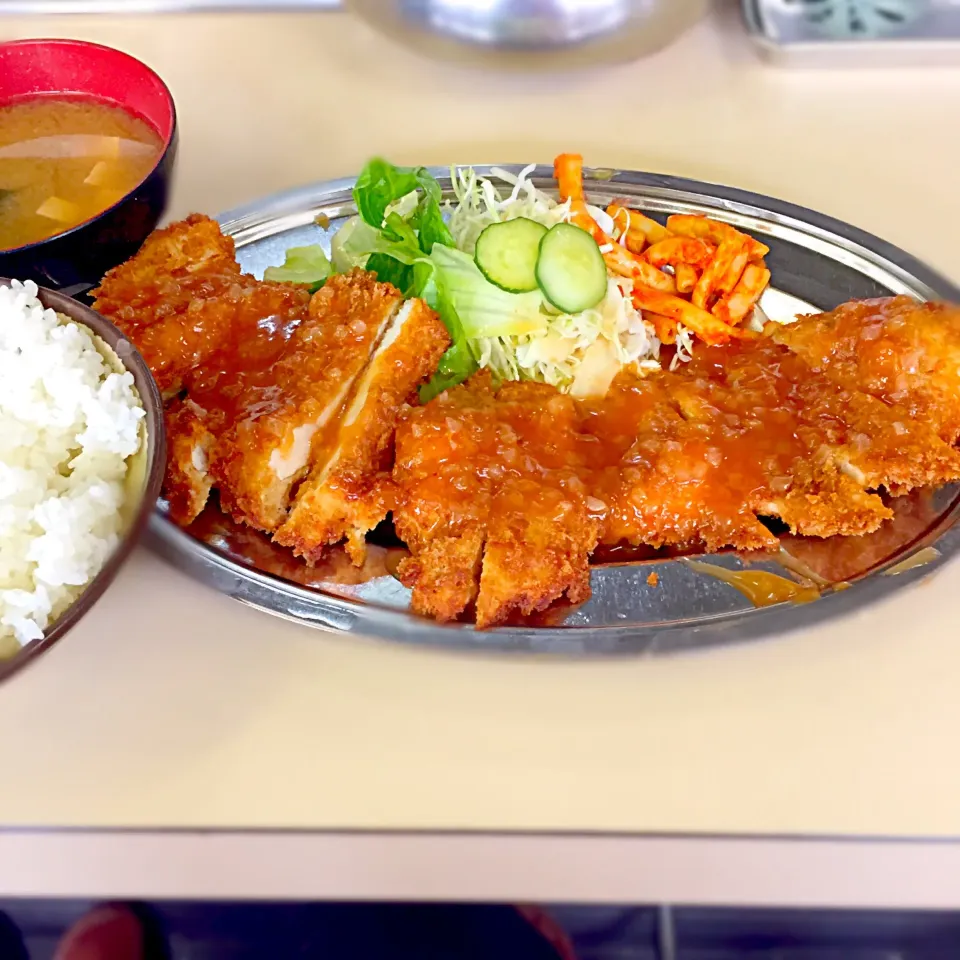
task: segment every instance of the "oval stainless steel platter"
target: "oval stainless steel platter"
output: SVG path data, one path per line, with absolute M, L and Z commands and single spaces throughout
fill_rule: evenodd
M 251 607 L 313 627 L 450 647 L 589 655 L 666 652 L 775 635 L 847 613 L 919 581 L 960 551 L 960 487 L 953 486 L 894 501 L 896 516 L 875 535 L 826 541 L 786 538 L 784 560 L 744 561 L 731 553 L 708 558 L 715 567 L 796 575 L 819 586 L 819 597 L 808 603 L 784 602 L 758 607 L 724 577 L 705 573 L 682 559 L 643 558 L 594 566 L 591 600 L 577 607 L 557 606 L 539 617 L 480 632 L 467 623 L 437 624 L 409 612 L 409 592 L 392 575 L 399 548 L 375 544 L 362 571 L 352 568 L 338 548 L 321 564 L 311 569 L 257 533 L 235 526 L 213 506 L 186 532 L 167 519 L 162 502 L 151 520 L 151 545 L 184 572 Z M 910 255 L 851 226 L 791 204 L 728 187 L 648 173 L 598 169 L 585 171 L 589 198 L 600 206 L 619 197 L 655 216 L 699 211 L 764 239 L 775 289 L 768 290 L 760 304 L 771 319 L 789 319 L 797 313 L 831 309 L 850 299 L 905 294 L 918 298 L 960 300 L 960 290 Z M 224 231 L 234 237 L 242 267 L 259 276 L 266 266 L 282 262 L 287 247 L 328 241 L 344 218 L 354 213 L 351 178 L 296 189 L 219 216 Z M 533 178 L 542 189 L 553 190 L 552 168 L 538 166 Z M 449 192 L 449 170 L 432 171 Z M 482 176 L 492 168 L 476 166 Z M 518 164 L 502 167 L 518 173 Z

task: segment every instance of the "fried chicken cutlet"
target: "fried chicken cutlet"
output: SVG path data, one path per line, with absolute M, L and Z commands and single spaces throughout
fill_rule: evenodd
M 774 548 L 778 542 L 751 511 L 745 492 L 753 492 L 763 468 L 751 462 L 734 463 L 747 444 L 731 447 L 746 431 L 737 421 L 719 427 L 687 418 L 670 395 L 686 378 L 671 373 L 642 379 L 622 373 L 602 400 L 581 403 L 545 384 L 505 383 L 498 391 L 483 373 L 411 413 L 398 426 L 394 478 L 400 491 L 393 522 L 413 555 L 399 567 L 400 579 L 412 588 L 412 609 L 442 620 L 453 619 L 474 601 L 478 628 L 502 622 L 514 608 L 524 614 L 541 610 L 565 594 L 572 603 L 589 598 L 589 556 L 599 543 L 687 544 L 699 540 L 711 548 L 733 545 L 743 549 Z
M 282 540 L 313 561 L 327 545 L 350 535 L 352 556 L 362 564 L 363 536 L 389 509 L 380 476 L 400 407 L 430 375 L 450 341 L 444 326 L 422 301 L 404 302 L 398 290 L 363 270 L 332 278 L 313 298 L 300 286 L 259 281 L 240 272 L 232 243 L 209 218 L 195 216 L 153 234 L 132 260 L 110 272 L 97 292 L 97 306 L 114 319 L 142 351 L 165 388 L 169 457 L 164 489 L 172 518 L 185 526 L 198 517 L 214 488 L 219 491 L 221 507 L 238 521 L 271 534 L 283 525 Z
M 841 385 L 772 340 L 700 349 L 682 371 L 656 373 L 643 380 L 624 372 L 602 400 L 578 404 L 541 385 L 506 385 L 497 393 L 488 381 L 459 388 L 412 413 L 398 428 L 396 480 L 401 490 L 396 526 L 414 553 L 400 574 L 413 589 L 413 609 L 443 619 L 453 618 L 475 599 L 478 627 L 500 623 L 513 607 L 529 613 L 562 594 L 588 596 L 587 581 L 570 573 L 583 570 L 596 543 L 731 547 L 741 550 L 775 549 L 779 542 L 759 518 L 779 517 L 792 531 L 810 536 L 856 535 L 874 531 L 893 514 L 875 491 L 882 486 L 902 490 L 960 479 L 960 454 L 925 423 L 912 422 L 909 409 Z M 527 558 L 525 580 L 506 567 L 506 577 L 487 576 L 501 564 L 497 519 L 504 511 L 525 521 L 511 524 L 513 556 Z M 521 435 L 513 429 L 519 420 L 540 426 Z M 563 402 L 573 405 L 563 417 L 555 416 Z M 589 531 L 589 536 L 570 536 L 569 529 Z
M 735 345 L 699 351 L 670 394 L 688 417 L 711 424 L 719 413 L 725 421 L 724 447 L 729 445 L 733 415 L 746 446 L 729 459 L 738 466 L 754 463 L 761 469 L 752 486 L 741 486 L 755 515 L 778 518 L 803 535 L 823 537 L 873 532 L 891 513 L 871 491 L 883 487 L 905 491 L 915 487 L 939 484 L 957 477 L 960 456 L 924 423 L 909 424 L 908 412 L 811 371 L 802 359 L 768 340 L 745 348 Z
M 401 308 L 403 297 L 392 285 L 379 283 L 373 274 L 358 270 L 331 278 L 311 299 L 308 315 L 293 332 L 278 361 L 255 377 L 241 376 L 232 390 L 216 384 L 214 397 L 226 399 L 228 423 L 217 443 L 212 470 L 222 507 L 236 519 L 271 534 L 285 521 L 292 491 L 328 443 L 343 408 L 392 318 Z M 193 390 L 190 396 L 209 409 L 202 391 Z
M 135 257 L 108 272 L 94 293 L 94 308 L 117 325 L 134 343 L 147 362 L 165 398 L 171 398 L 190 385 L 195 371 L 217 364 L 237 367 L 249 360 L 267 363 L 272 359 L 258 355 L 275 340 L 274 331 L 292 328 L 306 315 L 310 294 L 296 285 L 260 281 L 242 272 L 235 256 L 233 239 L 223 236 L 216 221 L 196 214 L 183 221 L 152 233 Z
M 482 371 L 466 384 L 408 412 L 397 430 L 395 480 L 401 490 L 393 517 L 398 534 L 411 547 L 412 557 L 400 563 L 399 578 L 413 589 L 413 610 L 444 620 L 453 619 L 474 600 L 478 627 L 501 621 L 513 608 L 528 614 L 544 609 L 565 594 L 574 603 L 589 597 L 589 555 L 597 543 L 598 523 L 590 513 L 588 492 L 580 478 L 590 447 L 575 429 L 579 416 L 576 401 L 541 383 L 506 383 L 497 391 L 488 372 Z
M 622 374 L 602 401 L 582 404 L 544 384 L 506 384 L 498 390 L 483 372 L 464 385 L 411 412 L 398 428 L 394 477 L 401 491 L 393 521 L 413 555 L 400 566 L 400 577 L 413 591 L 413 610 L 442 620 L 453 619 L 474 601 L 478 627 L 499 623 L 515 608 L 526 614 L 541 610 L 565 593 L 573 603 L 589 597 L 589 555 L 599 542 L 662 545 L 702 540 L 712 547 L 734 544 L 744 549 L 772 548 L 777 542 L 734 488 L 715 437 L 701 424 L 687 420 L 669 393 L 684 382 L 682 374 L 642 379 Z
M 172 405 L 168 417 L 172 454 L 167 489 L 174 518 L 190 521 L 199 513 L 211 488 L 219 489 L 221 507 L 238 521 L 272 534 L 285 524 L 296 486 L 313 470 L 315 476 L 296 493 L 295 514 L 280 540 L 293 543 L 312 560 L 329 541 L 338 542 L 348 531 L 342 519 L 337 537 L 330 517 L 332 489 L 349 490 L 349 507 L 373 526 L 383 517 L 380 492 L 373 480 L 382 453 L 390 443 L 399 406 L 429 374 L 448 342 L 446 331 L 432 312 L 418 300 L 403 308 L 400 292 L 362 271 L 332 278 L 310 301 L 309 311 L 270 364 L 249 364 L 197 373 L 186 400 Z M 332 460 L 339 466 L 328 483 L 322 469 Z M 345 434 L 340 415 L 348 402 L 349 437 Z M 357 561 L 362 563 L 362 551 L 355 536 Z M 395 341 L 387 331 L 399 334 Z
M 803 317 L 788 326 L 771 325 L 770 336 L 801 357 L 812 368 L 839 383 L 905 409 L 912 420 L 928 422 L 946 443 L 954 444 L 960 436 L 960 307 L 941 303 L 920 303 L 906 296 L 850 302 L 830 312 Z

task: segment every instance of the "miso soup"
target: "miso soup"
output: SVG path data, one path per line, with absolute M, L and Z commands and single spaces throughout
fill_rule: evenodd
M 120 108 L 93 100 L 37 97 L 0 105 L 0 251 L 51 238 L 98 215 L 139 185 L 156 166 L 163 148 L 162 139 L 149 124 Z

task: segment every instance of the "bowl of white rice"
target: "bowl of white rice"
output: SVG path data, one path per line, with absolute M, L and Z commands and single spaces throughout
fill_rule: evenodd
M 115 576 L 145 526 L 158 495 L 164 469 L 165 455 L 161 396 L 144 361 L 119 330 L 94 311 L 63 294 L 0 277 L 0 680 L 55 643 L 90 609 Z

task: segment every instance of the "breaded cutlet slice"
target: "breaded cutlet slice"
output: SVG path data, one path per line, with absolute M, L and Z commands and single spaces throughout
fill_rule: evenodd
M 460 386 L 443 393 L 426 405 L 410 408 L 400 419 L 395 436 L 395 462 L 392 475 L 396 490 L 392 517 L 397 534 L 412 552 L 398 567 L 398 578 L 413 591 L 411 606 L 416 613 L 443 621 L 455 620 L 476 598 L 479 588 L 480 567 L 491 493 L 491 477 L 481 472 L 460 469 L 459 460 L 472 461 L 482 452 L 481 441 L 495 426 L 495 393 L 489 371 L 482 371 Z
M 413 590 L 413 609 L 445 620 L 460 613 L 475 595 L 478 627 L 501 623 L 514 609 L 528 615 L 563 597 L 577 603 L 589 597 L 589 556 L 599 542 L 661 545 L 703 542 L 710 548 L 773 549 L 779 543 L 751 511 L 748 496 L 763 468 L 749 461 L 750 445 L 744 442 L 728 453 L 734 461 L 746 455 L 745 464 L 724 464 L 719 433 L 728 425 L 686 418 L 672 395 L 685 382 L 681 376 L 641 379 L 624 372 L 603 400 L 582 404 L 544 384 L 508 383 L 496 391 L 483 375 L 411 413 L 398 432 L 395 477 L 402 499 L 393 514 L 399 535 L 411 546 L 412 558 L 401 565 L 401 577 Z M 479 585 L 473 580 L 480 561 Z
M 107 272 L 100 285 L 93 293 L 100 303 L 106 305 L 115 304 L 118 309 L 136 301 L 138 289 L 161 277 L 176 279 L 199 273 L 240 275 L 241 271 L 236 259 L 234 239 L 223 235 L 219 223 L 204 215 L 192 214 L 183 220 L 152 232 L 135 255 L 131 259 Z
M 484 531 L 478 527 L 462 525 L 455 534 L 439 534 L 433 537 L 424 537 L 416 549 L 411 549 L 411 556 L 402 560 L 398 568 L 398 577 L 404 585 L 412 589 L 411 609 L 416 613 L 443 622 L 454 620 L 477 599 L 484 544 Z
M 209 470 L 218 452 L 217 442 L 234 416 L 235 398 L 272 377 L 272 369 L 286 345 L 286 331 L 294 327 L 306 313 L 309 295 L 286 284 L 253 285 L 237 300 L 229 302 L 215 298 L 201 302 L 198 310 L 182 316 L 173 316 L 139 331 L 139 345 L 161 386 L 175 391 L 167 400 L 167 433 L 169 450 L 166 486 L 170 493 L 171 516 L 183 526 L 192 522 L 203 508 L 215 479 Z M 209 349 L 212 332 L 221 338 L 221 348 Z M 196 338 L 200 338 L 202 350 L 190 349 Z M 179 395 L 185 386 L 190 391 L 186 399 Z M 155 349 L 165 339 L 170 347 Z
M 756 510 L 763 515 L 778 518 L 794 533 L 803 536 L 819 538 L 857 536 L 874 533 L 894 515 L 878 495 L 867 490 L 853 478 L 831 463 L 812 463 L 808 465 L 799 465 L 792 475 L 789 489 L 777 493 L 766 505 L 759 503 Z
M 167 436 L 167 465 L 163 485 L 163 494 L 167 500 L 171 519 L 183 527 L 192 523 L 204 509 L 213 487 L 209 466 L 215 448 L 215 437 L 208 427 L 206 412 L 191 400 L 177 398 L 166 408 L 165 417 Z
M 578 602 L 589 595 L 589 554 L 595 546 L 599 524 L 589 511 L 586 488 L 580 478 L 589 441 L 578 430 L 579 413 L 575 401 L 543 383 L 510 383 L 495 391 L 486 372 L 409 413 L 398 428 L 394 477 L 399 493 L 393 517 L 399 535 L 408 543 L 412 556 L 400 565 L 399 576 L 413 591 L 413 611 L 443 619 L 454 619 L 475 599 L 477 627 L 488 627 L 506 618 L 514 610 L 532 614 L 565 595 Z
M 389 507 L 385 494 L 384 459 L 390 448 L 401 407 L 412 398 L 418 386 L 433 374 L 450 341 L 445 325 L 422 300 L 410 300 L 394 315 L 358 383 L 339 424 L 335 441 L 328 449 L 316 450 L 310 476 L 301 484 L 287 519 L 274 535 L 275 542 L 292 547 L 295 553 L 312 562 L 318 559 L 328 545 L 347 539 L 347 550 L 355 565 L 362 566 L 366 552 L 365 535 L 386 517 Z
M 788 325 L 769 325 L 769 336 L 804 359 L 809 367 L 848 388 L 856 389 L 907 411 L 911 421 L 927 423 L 946 443 L 955 444 L 960 436 L 960 306 L 941 303 L 922 303 L 905 296 L 849 302 L 830 312 L 803 317 Z
M 711 550 L 730 546 L 745 550 L 773 549 L 778 543 L 750 508 L 749 494 L 764 482 L 763 469 L 756 461 L 748 430 L 735 418 L 720 414 L 700 384 L 684 373 L 656 375 L 641 379 L 627 372 L 620 374 L 603 400 L 589 405 L 584 426 L 597 441 L 597 453 L 591 460 L 592 472 L 584 478 L 603 520 L 600 541 L 608 545 L 624 542 L 661 547 L 701 543 Z
M 232 422 L 218 439 L 216 455 L 211 469 L 223 509 L 236 520 L 272 534 L 285 521 L 293 488 L 309 473 L 315 451 L 322 451 L 341 411 L 391 319 L 400 307 L 403 297 L 392 285 L 379 283 L 372 273 L 357 270 L 333 277 L 311 298 L 308 317 L 295 329 L 280 359 L 267 372 L 248 385 L 232 400 Z
M 960 453 L 942 440 L 928 422 L 912 419 L 910 410 L 897 403 L 884 402 L 854 387 L 812 370 L 801 357 L 768 340 L 754 345 L 747 351 L 729 351 L 717 367 L 719 379 L 741 403 L 792 408 L 797 436 L 806 449 L 805 462 L 832 465 L 867 490 L 887 489 L 892 492 L 905 492 L 912 488 L 948 483 L 960 476 Z
M 912 423 L 905 408 L 884 403 L 812 371 L 802 359 L 769 340 L 756 343 L 700 348 L 689 363 L 675 373 L 664 372 L 630 385 L 621 377 L 593 414 L 590 426 L 611 454 L 621 450 L 619 472 L 624 489 L 611 495 L 602 491 L 603 477 L 588 481 L 595 496 L 610 503 L 601 538 L 605 544 L 620 539 L 657 546 L 700 541 L 711 551 L 725 546 L 743 550 L 774 549 L 778 542 L 758 518 L 778 517 L 795 532 L 811 536 L 858 535 L 874 531 L 893 514 L 875 491 L 882 487 L 895 492 L 960 479 L 960 456 L 923 423 Z
M 295 326 L 306 314 L 311 295 L 298 285 L 264 282 L 242 273 L 235 257 L 233 239 L 223 236 L 216 221 L 196 215 L 150 235 L 135 257 L 108 272 L 94 293 L 94 308 L 117 325 L 135 344 L 150 368 L 165 399 L 191 386 L 198 369 L 213 365 L 240 368 L 246 366 L 252 349 L 269 338 L 270 331 Z
M 565 596 L 571 603 L 581 603 L 590 597 L 589 557 L 598 542 L 600 521 L 583 478 L 591 471 L 592 440 L 581 431 L 581 412 L 577 402 L 548 385 L 528 382 L 504 382 L 496 394 L 498 421 L 488 463 L 481 468 L 492 474 L 492 491 L 476 608 L 476 625 L 482 629 L 503 621 L 515 610 L 526 616 L 541 611 Z
M 515 609 L 525 616 L 542 611 L 564 596 L 572 603 L 582 603 L 591 596 L 589 558 L 598 543 L 599 520 L 591 514 L 584 498 L 562 488 L 531 477 L 507 477 L 499 486 L 493 499 L 491 515 L 488 520 L 476 608 L 476 624 L 480 629 L 503 622 Z
M 825 394 L 812 394 L 811 383 L 807 381 L 800 393 L 810 398 L 803 411 L 808 415 L 829 408 L 829 415 L 843 420 L 843 431 L 822 431 L 825 444 L 829 443 L 829 459 L 865 489 L 876 490 L 883 488 L 895 495 L 902 495 L 918 487 L 937 486 L 960 479 L 960 451 L 943 441 L 936 430 L 922 420 L 912 420 L 908 411 L 899 405 L 888 404 L 868 395 L 840 388 L 827 404 Z
M 817 536 L 871 532 L 891 515 L 879 497 L 864 490 L 864 486 L 847 475 L 839 456 L 850 435 L 836 385 L 818 376 L 774 344 L 762 343 L 745 348 L 705 348 L 672 383 L 670 393 L 690 422 L 704 430 L 710 458 L 719 472 L 721 491 L 705 489 L 699 495 L 708 511 L 714 503 L 739 504 L 754 517 L 779 518 L 796 533 Z M 728 545 L 744 549 L 744 544 L 732 540 Z M 778 541 L 769 535 L 771 549 Z
M 160 293 L 152 305 L 158 321 L 137 328 L 128 334 L 150 367 L 165 398 L 193 388 L 198 378 L 202 379 L 210 368 L 244 369 L 244 351 L 251 352 L 254 345 L 270 339 L 268 329 L 296 327 L 307 314 L 310 296 L 304 288 L 290 284 L 259 281 L 250 276 L 242 275 L 237 278 L 194 276 L 179 282 L 175 291 L 168 289 Z
M 797 356 L 768 340 L 745 347 L 707 348 L 690 363 L 686 381 L 673 394 L 695 419 L 692 407 L 702 403 L 712 412 L 703 420 L 722 423 L 742 436 L 746 446 L 733 460 L 762 468 L 753 492 L 746 491 L 750 508 L 759 515 L 779 517 L 796 532 L 814 536 L 855 535 L 876 530 L 892 513 L 872 491 L 884 488 L 900 493 L 917 486 L 945 483 L 960 476 L 960 456 L 923 423 L 910 423 L 908 411 L 846 387 L 812 370 Z M 725 451 L 731 443 L 725 438 L 721 445 Z

